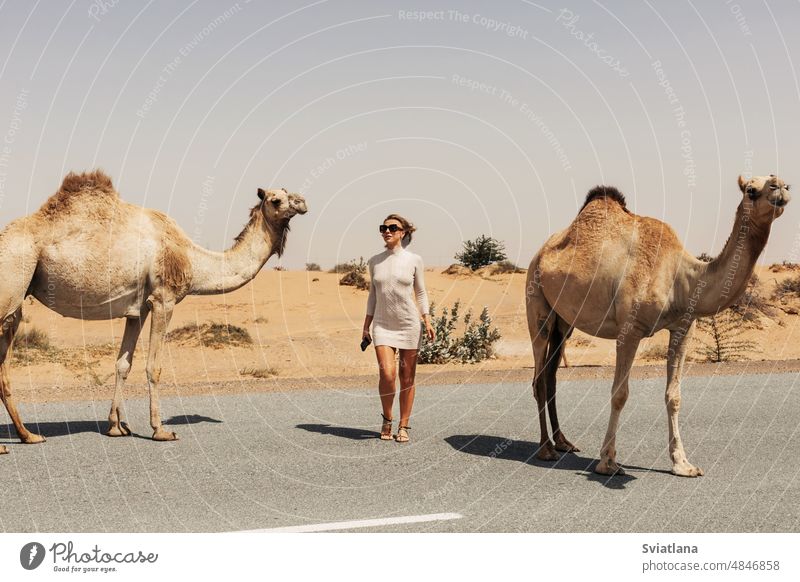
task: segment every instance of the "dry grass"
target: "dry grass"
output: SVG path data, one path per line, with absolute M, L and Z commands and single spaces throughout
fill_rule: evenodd
M 276 377 L 279 373 L 276 367 L 270 366 L 260 368 L 246 367 L 239 370 L 240 375 L 250 376 L 262 379 Z
M 38 328 L 32 327 L 19 332 L 15 335 L 12 353 L 12 361 L 18 365 L 28 365 L 52 361 L 58 359 L 58 351 L 52 345 L 46 332 Z
M 800 270 L 800 266 L 796 263 L 784 260 L 782 263 L 777 263 L 770 265 L 769 270 L 774 273 L 777 273 L 789 271 L 795 271 Z
M 20 332 L 15 335 L 15 348 L 18 350 L 40 350 L 47 351 L 52 349 L 49 337 L 46 332 L 36 327 L 32 327 Z
M 666 360 L 668 353 L 668 345 L 651 345 L 640 351 L 638 357 L 645 360 Z
M 574 335 L 567 340 L 567 346 L 580 347 L 589 347 L 594 345 L 594 342 L 589 338 L 585 336 L 579 335 Z
M 47 333 L 39 328 L 32 327 L 17 333 L 14 340 L 14 348 L 12 352 L 13 364 L 23 366 L 47 363 L 59 363 L 79 375 L 85 372 L 93 383 L 101 384 L 114 374 L 101 376 L 95 371 L 95 367 L 103 368 L 106 364 L 113 368 L 113 360 L 109 359 L 115 352 L 117 348 L 112 344 L 90 345 L 66 348 L 61 348 L 52 344 Z
M 218 349 L 226 347 L 234 347 L 251 345 L 253 341 L 249 333 L 246 329 L 236 326 L 223 323 L 207 322 L 199 325 L 194 323 L 185 325 L 172 331 L 167 334 L 167 340 L 183 345 L 189 345 L 209 347 L 213 349 Z

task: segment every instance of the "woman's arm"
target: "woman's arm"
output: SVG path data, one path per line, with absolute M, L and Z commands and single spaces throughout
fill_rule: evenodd
M 376 305 L 376 292 L 374 282 L 374 271 L 371 259 L 368 264 L 370 279 L 369 292 L 366 315 L 362 331 L 362 339 L 363 339 L 369 336 L 369 329 L 373 319 Z
M 414 278 L 414 288 L 417 304 L 420 310 L 424 322 L 427 335 L 429 340 L 433 341 L 435 337 L 435 333 L 430 321 L 430 307 L 424 281 L 424 265 L 420 256 L 415 263 Z

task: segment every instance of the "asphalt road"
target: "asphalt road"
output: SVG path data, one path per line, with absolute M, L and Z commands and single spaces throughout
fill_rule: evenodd
M 162 399 L 163 417 L 182 440 L 166 444 L 149 440 L 146 399 L 127 400 L 128 421 L 136 436 L 115 439 L 103 436 L 109 401 L 21 405 L 22 418 L 49 438 L 43 445 L 21 445 L 11 436 L 11 424 L 0 425 L 0 444 L 7 444 L 11 454 L 0 456 L 0 530 L 7 532 L 170 532 L 259 530 L 357 520 L 444 514 L 459 518 L 357 528 L 353 531 L 652 532 L 792 532 L 800 529 L 800 395 L 796 374 L 686 378 L 683 389 L 682 433 L 690 461 L 704 468 L 706 476 L 692 480 L 669 475 L 663 380 L 635 380 L 618 435 L 619 458 L 629 475 L 610 479 L 592 473 L 608 418 L 609 380 L 562 382 L 559 391 L 560 416 L 566 435 L 583 450 L 551 464 L 532 459 L 539 430 L 529 384 L 419 386 L 409 445 L 377 440 L 380 419 L 377 394 L 372 390 L 296 390 L 277 393 Z

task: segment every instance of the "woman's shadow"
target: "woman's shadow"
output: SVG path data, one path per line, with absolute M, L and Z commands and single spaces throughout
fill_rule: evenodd
M 539 444 L 526 441 L 516 441 L 505 437 L 482 435 L 453 435 L 444 439 L 450 446 L 459 451 L 469 454 L 491 458 L 521 462 L 529 465 L 546 469 L 555 469 L 572 471 L 592 482 L 596 482 L 610 489 L 624 489 L 627 484 L 637 478 L 630 474 L 609 476 L 598 474 L 593 471 L 598 459 L 584 457 L 574 453 L 563 453 L 560 459 L 556 461 L 541 461 L 535 457 Z M 627 465 L 623 467 L 626 471 L 667 472 L 659 470 Z
M 380 433 L 370 430 L 365 429 L 331 425 L 327 424 L 297 424 L 296 428 L 324 435 L 328 435 L 356 440 L 375 439 L 379 437 Z

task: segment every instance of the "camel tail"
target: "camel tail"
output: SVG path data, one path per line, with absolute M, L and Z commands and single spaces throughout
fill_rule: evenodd
M 611 186 L 598 185 L 589 191 L 584 202 L 584 203 L 579 212 L 583 210 L 586 206 L 595 200 L 601 199 L 604 200 L 610 200 L 620 205 L 622 209 L 628 212 L 624 195 L 617 189 Z
M 554 378 L 560 363 L 562 356 L 566 339 L 560 328 L 558 317 L 552 326 L 549 334 L 547 354 L 545 360 L 545 377 L 550 378 Z

